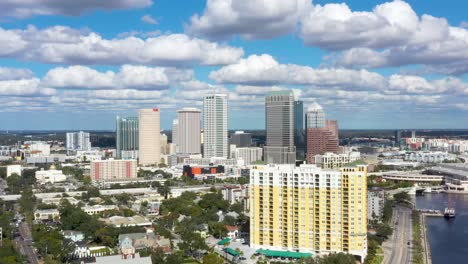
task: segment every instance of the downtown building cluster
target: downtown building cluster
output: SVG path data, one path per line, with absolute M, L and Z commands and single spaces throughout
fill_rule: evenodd
M 315 102 L 305 108 L 303 102 L 295 99 L 292 90 L 270 92 L 265 99 L 265 115 L 266 141 L 263 148 L 252 146 L 251 134 L 238 131 L 228 137 L 228 97 L 224 94 L 213 94 L 205 97 L 203 103 L 203 111 L 196 108 L 184 108 L 177 111 L 177 119 L 173 121 L 171 151 L 164 161 L 161 145 L 163 135 L 160 131 L 160 108 L 140 109 L 138 117 L 117 118 L 117 153 L 121 153 L 120 159 L 129 151 L 138 151 L 138 166 L 156 166 L 161 163 L 171 164 L 170 158 L 180 159 L 183 166 L 182 175 L 186 177 L 194 177 L 201 174 L 216 175 L 226 175 L 228 166 L 236 166 L 241 159 L 250 177 L 249 193 L 250 223 L 250 244 L 252 248 L 276 251 L 290 251 L 317 254 L 325 254 L 345 252 L 358 256 L 363 260 L 367 253 L 367 166 L 359 162 L 359 154 L 339 154 L 338 126 L 337 121 L 327 120 L 323 108 Z

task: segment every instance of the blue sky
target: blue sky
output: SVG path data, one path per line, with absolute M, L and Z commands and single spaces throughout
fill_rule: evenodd
M 161 110 L 162 128 L 169 129 L 178 108 L 189 106 L 202 107 L 202 97 L 213 92 L 227 93 L 229 97 L 229 128 L 264 128 L 264 96 L 269 90 L 293 89 L 297 98 L 308 104 L 316 101 L 323 106 L 329 119 L 338 119 L 341 128 L 468 128 L 468 33 L 467 2 L 458 0 L 439 1 L 433 0 L 383 1 L 377 0 L 317 1 L 301 0 L 281 1 L 241 0 L 178 1 L 170 0 L 118 0 L 106 2 L 91 0 L 85 4 L 60 0 L 5 0 L 0 3 L 0 103 L 4 106 L 0 112 L 0 129 L 74 129 L 114 129 L 116 115 L 135 115 L 139 108 L 158 106 Z

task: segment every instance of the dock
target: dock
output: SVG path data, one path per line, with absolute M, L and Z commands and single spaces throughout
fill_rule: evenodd
M 435 217 L 443 217 L 444 215 L 440 210 L 424 209 L 418 209 L 417 211 L 422 215 L 428 217 L 426 216 Z

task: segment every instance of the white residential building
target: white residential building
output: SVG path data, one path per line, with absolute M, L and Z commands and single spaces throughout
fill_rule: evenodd
M 67 151 L 79 151 L 77 150 L 86 151 L 91 151 L 90 133 L 81 131 L 79 132 L 70 132 L 66 133 L 66 147 Z
M 245 165 L 249 165 L 256 161 L 261 161 L 262 159 L 263 153 L 263 149 L 259 147 L 241 147 L 239 148 L 235 146 L 237 145 L 230 145 L 231 157 L 236 160 L 242 159 L 243 160 Z
M 315 164 L 319 167 L 326 169 L 334 169 L 339 168 L 346 164 L 361 159 L 360 152 L 352 152 L 341 154 L 337 154 L 329 152 L 324 153 L 326 154 L 320 155 L 316 155 L 314 156 L 315 162 Z
M 106 211 L 113 210 L 117 210 L 118 208 L 117 206 L 113 205 L 92 205 L 94 206 L 89 206 L 81 207 L 81 209 L 85 212 L 90 215 L 98 214 Z
M 35 172 L 35 177 L 38 183 L 43 184 L 49 183 L 53 184 L 57 182 L 63 182 L 66 180 L 66 176 L 63 174 L 61 170 L 56 170 L 52 165 L 50 170 L 45 170 L 41 169 L 41 170 Z
M 367 214 L 369 222 L 370 221 L 376 220 L 381 223 L 383 217 L 384 201 L 385 203 L 384 192 L 382 191 L 369 191 L 368 194 L 368 210 Z
M 26 144 L 24 145 L 28 145 L 29 154 L 31 157 L 46 156 L 50 155 L 50 144 L 46 142 L 40 141 L 28 141 L 24 143 Z
M 58 210 L 56 209 L 46 209 L 44 210 L 36 210 L 34 213 L 34 219 L 38 221 L 45 220 L 54 220 L 60 217 L 60 214 Z
M 20 176 L 21 176 L 22 172 L 22 168 L 21 165 L 8 165 L 7 168 L 7 173 L 6 177 L 8 177 L 12 175 L 14 173 Z
M 227 94 L 212 94 L 214 95 L 209 95 L 204 98 L 203 106 L 204 134 L 204 158 L 218 157 L 227 158 L 228 156 L 228 133 L 227 129 L 228 125 L 227 102 Z
M 103 156 L 101 152 L 102 151 L 96 150 L 84 151 L 78 150 L 80 151 L 76 151 L 75 160 L 81 162 L 87 162 L 99 160 L 102 160 Z

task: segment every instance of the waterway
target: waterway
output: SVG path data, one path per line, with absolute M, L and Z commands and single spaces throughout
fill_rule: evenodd
M 464 264 L 468 263 L 468 195 L 458 194 L 450 194 L 452 203 L 456 210 L 456 218 L 448 220 L 442 217 L 427 217 L 426 222 L 429 241 L 430 245 L 433 264 Z M 420 209 L 435 209 L 443 211 L 448 202 L 448 194 L 442 193 L 425 193 L 425 196 L 416 196 L 416 206 Z

